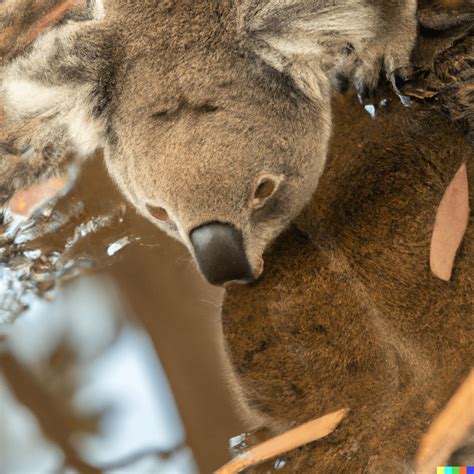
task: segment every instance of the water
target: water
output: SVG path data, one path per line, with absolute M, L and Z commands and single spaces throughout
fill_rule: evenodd
M 38 298 L 54 298 L 57 288 L 70 279 L 112 263 L 128 245 L 142 240 L 133 232 L 134 226 L 132 221 L 135 213 L 130 210 L 108 179 L 104 179 L 105 172 L 97 162 L 86 166 L 74 185 L 69 187 L 67 193 L 60 195 L 34 212 L 31 217 L 26 218 L 14 215 L 6 208 L 0 210 L 0 324 L 11 323 Z
M 229 439 L 229 450 L 233 458 L 244 453 L 252 447 L 269 439 L 272 437 L 268 430 L 263 429 L 257 431 L 240 434 Z M 279 457 L 268 461 L 259 465 L 259 472 L 273 472 L 277 471 L 280 473 L 287 471 L 283 468 L 287 465 L 283 455 Z M 251 468 L 245 472 L 252 472 Z

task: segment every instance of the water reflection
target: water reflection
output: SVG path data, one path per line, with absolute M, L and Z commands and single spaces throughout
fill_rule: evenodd
M 272 437 L 271 433 L 265 429 L 239 434 L 229 439 L 229 448 L 232 458 L 236 457 L 243 454 L 252 447 L 269 439 Z M 290 472 L 285 470 L 286 462 L 283 456 L 278 458 L 270 460 L 259 465 L 258 466 L 258 472 L 269 472 L 269 473 L 277 471 L 282 472 Z M 244 472 L 252 472 L 252 468 L 250 468 Z

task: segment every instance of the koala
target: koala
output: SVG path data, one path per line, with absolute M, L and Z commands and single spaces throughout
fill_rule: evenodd
M 409 74 L 411 52 L 416 34 L 416 0 L 394 0 L 205 0 L 113 0 L 88 3 L 87 9 L 73 11 L 54 27 L 43 32 L 27 49 L 0 69 L 0 103 L 4 115 L 0 138 L 0 198 L 4 203 L 15 191 L 60 169 L 63 158 L 73 153 L 80 161 L 102 148 L 108 171 L 135 209 L 188 248 L 205 278 L 215 286 L 235 281 L 248 284 L 263 273 L 263 252 L 302 209 L 317 187 L 325 162 L 331 130 L 331 97 L 341 77 L 349 79 L 361 92 L 374 89 L 383 70 L 388 77 Z
M 449 281 L 442 281 L 429 270 L 430 246 L 438 207 L 448 186 L 463 165 L 466 169 L 472 210 L 474 165 L 472 149 L 461 132 L 437 111 L 415 104 L 408 110 L 390 97 L 389 111 L 373 123 L 353 98 L 335 104 L 335 132 L 345 139 L 334 140 L 328 154 L 328 163 L 311 202 L 265 253 L 266 271 L 253 285 L 227 285 L 222 310 L 222 326 L 232 386 L 241 400 L 240 411 L 250 428 L 268 428 L 274 436 L 305 422 L 343 408 L 351 410 L 338 428 L 325 438 L 283 455 L 286 472 L 294 473 L 415 473 L 415 457 L 423 435 L 471 370 L 473 360 L 474 222 L 471 210 L 465 235 L 455 257 L 454 271 Z M 473 464 L 472 441 L 467 440 L 464 462 L 446 465 Z M 267 465 L 250 472 L 270 472 Z

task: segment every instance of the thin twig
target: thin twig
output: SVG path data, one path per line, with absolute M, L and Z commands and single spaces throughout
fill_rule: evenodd
M 10 0 L 6 2 L 0 2 L 0 64 L 11 60 L 25 49 L 41 32 L 59 22 L 64 16 L 69 11 L 76 7 L 85 6 L 85 0 L 43 0 L 39 1 L 27 0 Z
M 444 466 L 453 452 L 465 442 L 474 426 L 474 368 L 449 401 L 443 410 L 432 423 L 428 431 L 422 439 L 416 460 L 416 472 L 419 474 L 431 472 L 435 472 L 437 466 Z
M 348 413 L 349 409 L 342 409 L 306 423 L 257 445 L 245 452 L 239 455 L 221 468 L 216 471 L 215 474 L 235 474 L 248 467 L 258 464 L 326 436 L 334 431 L 341 421 Z
M 51 26 L 57 23 L 62 19 L 66 12 L 72 9 L 80 4 L 85 2 L 79 0 L 64 0 L 46 15 L 39 20 L 34 27 L 28 34 L 25 40 L 25 44 L 21 45 L 24 47 L 34 40 L 35 37 L 39 35 L 42 31 Z

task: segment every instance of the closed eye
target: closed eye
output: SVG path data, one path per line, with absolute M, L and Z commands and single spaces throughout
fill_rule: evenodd
M 212 104 L 206 103 L 195 107 L 195 109 L 197 112 L 206 113 L 211 113 L 215 112 L 220 108 L 217 106 Z
M 162 118 L 166 117 L 169 113 L 169 111 L 166 110 L 162 111 L 155 112 L 152 114 L 152 118 Z
M 182 100 L 174 106 L 168 107 L 154 112 L 150 115 L 153 119 L 164 120 L 169 120 L 177 115 L 184 110 L 188 110 L 202 114 L 207 114 L 216 112 L 220 108 L 216 105 L 208 102 L 196 105 L 188 103 L 186 100 Z
M 169 120 L 173 117 L 177 115 L 179 108 L 179 107 L 174 109 L 162 110 L 152 113 L 151 116 L 153 119 L 164 120 Z
M 167 120 L 178 114 L 183 107 L 184 104 L 182 100 L 170 99 L 162 102 L 157 108 L 151 115 L 152 119 Z

